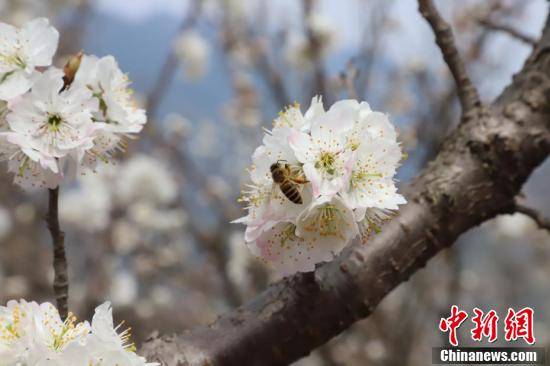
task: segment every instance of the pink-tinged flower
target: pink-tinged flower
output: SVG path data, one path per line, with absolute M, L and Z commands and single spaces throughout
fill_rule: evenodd
M 15 174 L 14 182 L 23 188 L 27 190 L 42 188 L 48 188 L 52 189 L 58 186 L 63 178 L 59 168 L 58 163 L 55 158 L 45 155 L 31 147 L 30 143 L 25 136 L 10 132 L 2 132 L 0 135 L 0 161 L 8 161 L 8 171 Z
M 299 169 L 299 163 L 288 143 L 288 139 L 293 130 L 289 127 L 276 127 L 271 131 L 266 133 L 263 140 L 264 144 L 257 148 L 252 157 L 253 163 L 250 172 L 252 183 L 245 186 L 240 200 L 247 203 L 248 214 L 244 217 L 233 222 L 247 224 L 245 240 L 253 241 L 266 230 L 270 229 L 279 222 L 295 218 L 305 205 L 296 204 L 287 199 L 279 187 L 273 181 L 270 168 L 273 163 L 278 163 Z M 304 202 L 311 201 L 310 191 L 298 185 Z M 300 175 L 299 171 L 294 173 Z
M 92 145 L 92 135 L 95 128 L 92 118 L 92 114 L 98 107 L 97 100 L 93 99 L 91 91 L 81 88 L 73 88 L 60 92 L 63 85 L 63 71 L 51 67 L 49 70 L 37 76 L 31 92 L 23 96 L 19 102 L 12 106 L 12 110 L 6 117 L 10 130 L 19 135 L 25 136 L 30 147 L 45 156 L 56 158 L 63 158 L 71 151 L 78 148 L 89 149 Z
M 398 193 L 393 178 L 402 155 L 400 147 L 396 140 L 396 132 L 386 115 L 372 111 L 367 103 L 348 100 L 338 101 L 325 113 L 319 98 L 315 98 L 308 112 L 303 116 L 297 105 L 288 108 L 274 121 L 275 129 L 266 132 L 263 143 L 253 154 L 253 165 L 250 172 L 252 182 L 244 193 L 242 200 L 247 203 L 248 215 L 236 221 L 246 224 L 245 241 L 250 250 L 259 258 L 272 265 L 279 274 L 288 275 L 296 272 L 313 270 L 317 263 L 331 260 L 360 233 L 364 238 L 374 231 L 379 231 L 382 223 L 392 217 L 400 204 L 405 203 L 405 199 Z M 302 179 L 294 182 L 302 197 L 303 204 L 296 204 L 290 201 L 273 181 L 270 166 L 275 163 L 285 164 L 288 170 L 300 175 Z
M 359 231 L 353 215 L 353 211 L 344 205 L 338 197 L 325 202 L 313 202 L 297 217 L 297 222 L 281 221 L 264 232 L 253 242 L 247 243 L 252 253 L 265 262 L 271 265 L 280 276 L 284 276 L 299 272 L 306 272 L 314 270 L 317 263 L 330 261 L 354 238 L 358 235 Z
M 4 23 L 0 23 L 0 100 L 8 100 L 18 96 L 24 93 L 30 89 L 32 85 L 32 77 L 36 72 L 34 68 L 48 66 L 52 63 L 52 58 L 57 48 L 58 44 L 59 34 L 55 28 L 50 25 L 48 20 L 44 18 L 37 18 L 27 23 L 20 29 Z

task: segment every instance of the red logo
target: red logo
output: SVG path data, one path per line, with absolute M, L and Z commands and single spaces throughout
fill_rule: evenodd
M 439 329 L 444 332 L 449 332 L 449 340 L 450 344 L 454 346 L 458 346 L 457 333 L 456 335 L 457 330 L 464 321 L 468 318 L 468 314 L 463 311 L 458 309 L 456 305 L 451 306 L 451 315 L 447 318 L 441 318 L 439 325 Z
M 504 323 L 505 340 L 509 342 L 522 339 L 530 345 L 535 343 L 534 328 L 534 309 L 527 307 L 517 311 L 509 308 Z M 479 342 L 486 338 L 488 342 L 492 343 L 496 341 L 498 337 L 498 329 L 499 317 L 495 310 L 491 310 L 486 313 L 478 308 L 473 308 L 474 315 L 471 319 L 474 325 L 470 332 L 472 340 Z M 467 312 L 460 310 L 455 304 L 451 308 L 451 313 L 449 317 L 440 319 L 439 328 L 440 331 L 449 333 L 449 343 L 453 346 L 458 346 L 457 330 L 466 320 L 469 316 Z
M 526 307 L 517 312 L 510 308 L 505 320 L 505 337 L 506 341 L 514 341 L 522 337 L 528 344 L 533 344 L 535 340 L 533 329 L 533 322 L 534 310 L 528 307 Z
M 497 327 L 499 319 L 497 314 L 493 309 L 486 314 L 481 310 L 477 308 L 474 308 L 475 315 L 472 319 L 475 325 L 474 329 L 471 330 L 471 336 L 474 341 L 481 341 L 483 337 L 487 337 L 489 342 L 493 343 L 492 342 L 496 341 L 498 334 L 498 329 Z

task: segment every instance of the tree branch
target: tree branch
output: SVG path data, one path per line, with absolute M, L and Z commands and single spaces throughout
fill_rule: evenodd
M 528 216 L 533 219 L 540 229 L 546 230 L 550 232 L 550 219 L 545 217 L 537 210 L 526 205 L 524 199 L 516 196 L 515 203 L 515 211 L 523 214 Z
M 221 317 L 209 326 L 194 329 L 183 334 L 150 339 L 140 351 L 150 360 L 160 361 L 164 366 L 183 365 L 286 365 L 304 356 L 343 331 L 356 321 L 369 316 L 384 297 L 426 264 L 428 260 L 455 241 L 463 232 L 499 214 L 513 212 L 515 208 L 514 198 L 530 174 L 550 154 L 550 30 L 547 24 L 543 36 L 521 71 L 490 107 L 477 109 L 448 136 L 436 158 L 404 190 L 409 203 L 400 210 L 400 214 L 366 245 L 352 245 L 333 261 L 319 266 L 315 272 L 298 274 L 275 283 L 247 304 Z
M 149 118 L 154 119 L 157 113 L 164 94 L 168 89 L 178 65 L 178 61 L 172 45 L 171 44 L 168 53 L 157 78 L 154 86 L 147 99 L 146 108 Z M 195 0 L 190 3 L 190 8 L 181 23 L 178 30 L 178 34 L 192 27 L 196 22 L 201 11 L 202 0 Z M 151 124 L 147 124 L 146 126 L 153 125 Z
M 69 288 L 67 264 L 64 242 L 65 234 L 60 228 L 58 213 L 58 207 L 59 187 L 53 189 L 49 189 L 49 202 L 48 213 L 46 219 L 48 228 L 52 237 L 53 249 L 53 257 L 54 279 L 53 287 L 56 299 L 57 308 L 62 320 L 66 319 L 68 315 L 68 292 Z
M 512 26 L 507 24 L 499 23 L 488 18 L 478 19 L 478 23 L 482 26 L 490 30 L 497 31 L 505 33 L 514 38 L 529 45 L 534 46 L 536 43 L 536 39 L 533 37 L 525 34 L 520 31 Z
M 459 54 L 457 49 L 451 27 L 441 16 L 431 0 L 418 0 L 420 13 L 427 21 L 431 27 L 434 33 L 436 42 L 439 47 L 455 81 L 459 98 L 463 113 L 465 113 L 481 105 L 477 90 L 471 81 L 466 70 L 464 63 Z

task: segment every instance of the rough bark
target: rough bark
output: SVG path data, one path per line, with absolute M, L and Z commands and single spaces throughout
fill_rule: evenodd
M 314 273 L 298 274 L 272 285 L 249 303 L 221 317 L 211 325 L 191 330 L 183 334 L 166 336 L 149 340 L 141 350 L 143 355 L 164 365 L 285 365 L 304 356 L 346 329 L 357 320 L 367 317 L 387 294 L 424 266 L 429 259 L 455 241 L 462 233 L 492 217 L 515 210 L 514 198 L 531 173 L 550 153 L 550 30 L 547 24 L 541 39 L 521 71 L 513 77 L 513 81 L 490 106 L 472 109 L 465 113 L 459 126 L 448 136 L 436 158 L 404 189 L 409 203 L 400 210 L 400 214 L 367 244 L 351 246 L 332 262 L 319 266 Z

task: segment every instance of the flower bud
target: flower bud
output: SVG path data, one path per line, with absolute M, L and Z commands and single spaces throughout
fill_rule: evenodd
M 79 68 L 83 54 L 82 50 L 76 54 L 70 57 L 65 65 L 63 70 L 64 72 L 63 80 L 64 84 L 63 90 L 69 87 L 73 81 Z

